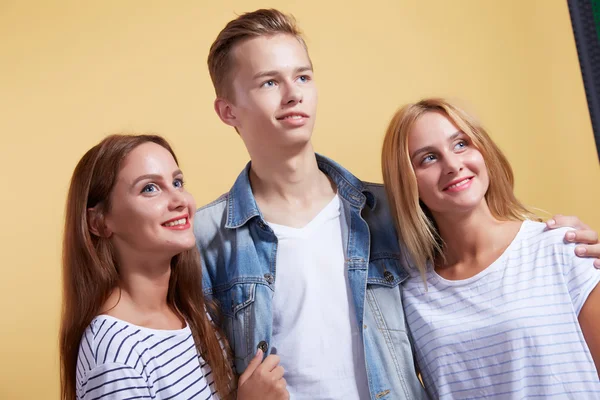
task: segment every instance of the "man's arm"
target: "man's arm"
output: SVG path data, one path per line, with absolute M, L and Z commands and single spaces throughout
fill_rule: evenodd
M 579 244 L 575 248 L 575 254 L 579 257 L 595 258 L 594 265 L 596 268 L 600 269 L 600 246 L 598 234 L 587 225 L 580 221 L 578 217 L 572 216 L 555 215 L 552 219 L 548 220 L 546 224 L 549 229 L 553 229 L 563 227 L 573 227 L 575 231 L 568 231 L 565 235 L 565 241 Z

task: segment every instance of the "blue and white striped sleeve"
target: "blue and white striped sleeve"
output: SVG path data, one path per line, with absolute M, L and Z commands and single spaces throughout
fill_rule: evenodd
M 98 400 L 102 399 L 111 400 L 120 400 L 149 399 L 154 398 L 146 378 L 133 368 L 124 364 L 114 363 L 108 363 L 96 367 L 88 371 L 78 393 L 78 400 Z
M 600 281 L 600 271 L 593 266 L 594 258 L 582 258 L 575 255 L 575 244 L 562 245 L 562 254 L 564 262 L 563 269 L 563 274 L 574 309 L 578 316 L 585 302 L 592 291 Z

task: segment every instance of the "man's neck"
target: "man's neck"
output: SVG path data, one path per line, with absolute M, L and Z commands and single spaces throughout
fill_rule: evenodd
M 325 174 L 319 170 L 314 151 L 310 142 L 302 151 L 289 155 L 273 152 L 274 154 L 264 157 L 253 158 L 250 171 L 250 179 L 254 196 L 265 219 L 269 222 L 299 228 L 304 226 L 314 218 L 318 213 L 333 197 L 336 191 L 335 187 Z

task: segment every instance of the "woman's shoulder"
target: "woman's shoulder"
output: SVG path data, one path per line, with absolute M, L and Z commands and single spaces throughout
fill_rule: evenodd
M 550 229 L 544 223 L 528 220 L 524 222 L 520 232 L 515 240 L 510 259 L 519 262 L 532 262 L 536 259 L 536 265 L 546 264 L 550 265 L 562 266 L 571 264 L 573 260 L 577 258 L 574 251 L 575 244 L 565 241 L 565 233 L 574 229 L 569 227 Z
M 79 362 L 85 370 L 90 370 L 101 366 L 102 365 L 113 360 L 108 358 L 110 353 L 114 353 L 118 350 L 113 350 L 114 336 L 109 334 L 112 332 L 116 333 L 127 328 L 128 324 L 124 321 L 105 315 L 101 315 L 94 318 L 85 330 L 82 337 L 79 349 Z
M 98 366 L 105 363 L 119 363 L 134 367 L 140 353 L 146 351 L 152 352 L 153 348 L 160 349 L 174 341 L 179 342 L 188 340 L 194 342 L 188 325 L 181 329 L 169 330 L 152 329 L 140 326 L 109 315 L 100 315 L 95 317 L 85 331 L 80 346 L 80 354 L 89 360 L 89 365 L 94 364 Z
M 575 228 L 565 227 L 549 229 L 545 223 L 529 220 L 524 221 L 520 232 L 517 238 L 520 242 L 530 247 L 536 246 L 540 247 L 549 246 L 566 247 L 571 244 L 564 240 L 566 232 L 574 229 Z
M 125 321 L 120 319 L 106 314 L 102 314 L 95 317 L 85 330 L 95 336 L 97 336 L 100 332 L 105 330 L 105 327 L 112 327 L 111 330 L 115 328 L 121 328 L 130 325 Z

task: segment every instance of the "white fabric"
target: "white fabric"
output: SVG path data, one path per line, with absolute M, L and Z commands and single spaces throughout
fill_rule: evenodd
M 600 399 L 600 384 L 596 369 L 578 322 L 578 315 L 588 296 L 600 280 L 600 271 L 594 268 L 592 259 L 582 259 L 575 256 L 573 244 L 564 244 L 563 239 L 566 229 L 546 230 L 543 223 L 525 221 L 515 239 L 498 259 L 483 271 L 469 279 L 454 281 L 443 279 L 431 267 L 427 274 L 428 292 L 418 272 L 414 271 L 404 285 L 403 296 L 406 317 L 416 349 L 417 360 L 426 387 L 431 397 L 443 399 L 467 399 L 479 398 L 512 399 L 549 398 L 558 399 Z
M 306 226 L 300 229 L 269 223 L 278 240 L 273 308 L 273 349 L 280 356 L 292 400 L 315 399 L 369 399 L 363 344 L 357 324 L 345 267 L 340 214 L 340 201 L 338 195 Z

